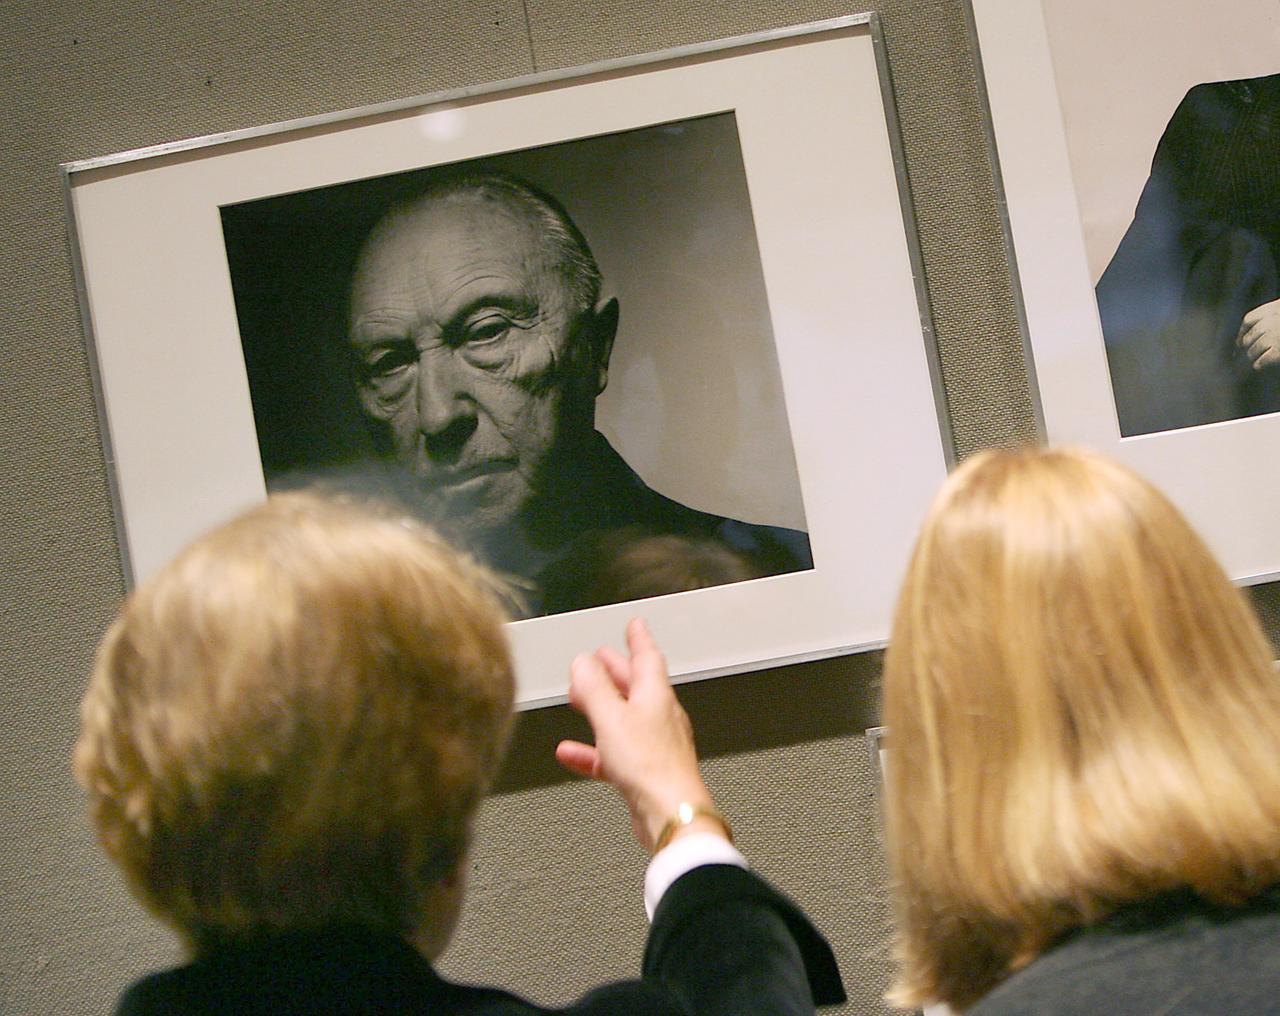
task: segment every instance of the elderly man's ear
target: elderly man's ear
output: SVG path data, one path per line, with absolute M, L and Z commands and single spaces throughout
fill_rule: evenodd
M 590 312 L 590 320 L 587 325 L 589 333 L 585 338 L 588 345 L 595 376 L 595 392 L 597 396 L 604 391 L 607 383 L 609 362 L 617 330 L 619 317 L 619 307 L 617 298 L 611 298 L 597 303 Z

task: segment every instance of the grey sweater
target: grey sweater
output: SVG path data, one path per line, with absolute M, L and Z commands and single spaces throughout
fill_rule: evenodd
M 1134 1014 L 1140 1016 L 1223 1016 L 1227 1014 L 1280 1014 L 1280 886 L 1273 887 L 1242 907 L 1225 907 L 1208 904 L 1190 892 L 1171 893 L 1123 908 L 1105 921 L 1066 936 L 1026 968 L 1010 977 L 967 1011 L 967 1016 L 1084 1016 L 1088 1014 Z

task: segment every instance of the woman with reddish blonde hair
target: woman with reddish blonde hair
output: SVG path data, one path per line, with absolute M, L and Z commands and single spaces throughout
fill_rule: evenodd
M 278 495 L 198 540 L 131 594 L 103 641 L 83 705 L 76 765 L 100 839 L 140 900 L 179 934 L 190 956 L 183 965 L 142 978 L 123 994 L 118 1016 L 530 1016 L 557 1013 L 567 1016 L 737 1016 L 746 1012 L 798 1016 L 845 998 L 832 949 L 797 907 L 748 869 L 700 774 L 690 722 L 673 693 L 662 654 L 642 620 L 627 627 L 628 655 L 604 647 L 572 662 L 569 697 L 591 722 L 594 744 L 565 740 L 553 749 L 568 770 L 612 783 L 627 804 L 637 840 L 654 855 L 645 876 L 645 898 L 652 920 L 640 976 L 598 987 L 563 1007 L 546 1008 L 496 988 L 450 983 L 433 966 L 451 938 L 462 905 L 473 817 L 501 762 L 510 729 L 515 682 L 500 599 L 491 577 L 419 524 L 384 510 L 296 493 Z
M 976 454 L 949 477 L 924 523 L 898 603 L 884 681 L 884 719 L 890 731 L 886 807 L 899 927 L 897 1003 L 915 1006 L 940 1001 L 975 1014 L 1276 1012 L 1280 993 L 1280 679 L 1251 608 L 1183 517 L 1156 489 L 1124 467 L 1084 450 L 1024 449 Z

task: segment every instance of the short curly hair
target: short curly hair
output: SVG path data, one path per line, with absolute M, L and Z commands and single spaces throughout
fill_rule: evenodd
M 263 934 L 352 923 L 411 938 L 425 926 L 427 890 L 452 871 L 465 853 L 471 819 L 502 758 L 510 725 L 515 684 L 498 595 L 486 574 L 411 520 L 310 493 L 281 494 L 196 542 L 130 596 L 103 641 L 82 707 L 82 731 L 74 762 L 102 842 L 144 902 L 197 950 Z

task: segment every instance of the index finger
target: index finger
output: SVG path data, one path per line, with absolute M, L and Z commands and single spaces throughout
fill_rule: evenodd
M 631 665 L 629 660 L 616 650 L 609 646 L 601 646 L 594 655 L 596 659 L 600 661 L 624 698 L 629 694 L 631 682 Z
M 635 617 L 629 621 L 626 630 L 626 637 L 629 649 L 634 656 L 637 652 L 649 651 L 659 651 L 646 620 L 642 617 Z
M 594 728 L 597 719 L 605 711 L 616 707 L 622 700 L 621 694 L 601 662 L 594 656 L 582 653 L 571 662 L 570 671 L 569 704 L 585 715 Z
M 668 678 L 665 660 L 644 618 L 634 618 L 627 626 L 626 634 L 628 646 L 632 659 L 632 671 L 633 681 L 637 679 L 651 680 L 657 677 L 665 683 Z

